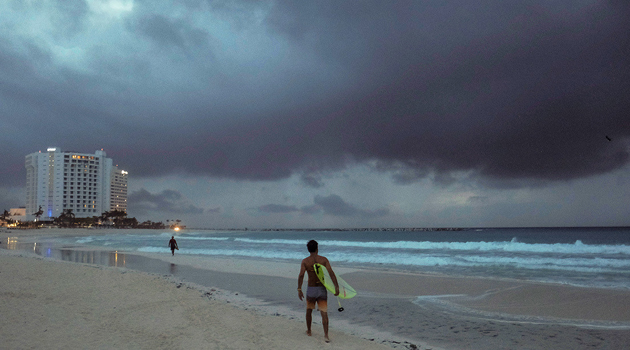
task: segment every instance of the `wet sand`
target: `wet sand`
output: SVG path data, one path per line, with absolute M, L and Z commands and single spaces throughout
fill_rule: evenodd
M 360 292 L 356 298 L 343 301 L 345 312 L 337 313 L 335 297 L 329 300 L 331 327 L 335 338 L 350 335 L 351 342 L 366 340 L 368 345 L 415 349 L 593 349 L 630 349 L 630 292 L 533 283 L 510 280 L 500 280 L 350 269 L 336 266 L 336 270 Z M 97 274 L 115 273 L 159 280 L 168 289 L 196 291 L 206 303 L 218 302 L 263 319 L 288 321 L 298 330 L 304 330 L 303 313 L 304 305 L 298 300 L 295 290 L 296 278 L 300 268 L 298 264 L 240 259 L 202 258 L 177 254 L 173 257 L 168 254 L 130 254 L 80 249 L 65 250 L 65 260 L 81 262 L 81 264 L 59 264 L 80 266 Z M 26 241 L 38 232 L 17 232 L 21 240 Z M 145 271 L 152 274 L 127 273 L 128 269 Z M 321 325 L 315 324 L 312 330 L 321 332 Z M 5 277 L 6 270 L 0 266 L 1 278 Z M 29 261 L 27 257 L 11 258 L 20 261 Z M 94 264 L 103 265 L 99 268 L 87 267 Z M 3 251 L 13 255 L 18 251 Z M 86 234 L 95 235 L 95 229 Z
M 14 251 L 0 250 L 0 344 L 2 349 L 79 349 L 83 348 L 114 349 L 320 349 L 324 346 L 333 349 L 377 350 L 390 348 L 331 328 L 330 337 L 333 343 L 325 344 L 321 324 L 314 324 L 312 337 L 306 336 L 304 322 L 300 320 L 265 314 L 247 307 L 248 300 L 239 300 L 237 293 L 193 287 L 163 276 L 136 272 L 128 269 L 51 260 Z

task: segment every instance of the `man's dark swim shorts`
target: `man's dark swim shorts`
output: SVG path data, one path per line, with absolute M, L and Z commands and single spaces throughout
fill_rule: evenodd
M 327 289 L 323 286 L 308 286 L 306 295 L 307 309 L 314 309 L 317 304 L 319 311 L 323 312 L 327 312 Z

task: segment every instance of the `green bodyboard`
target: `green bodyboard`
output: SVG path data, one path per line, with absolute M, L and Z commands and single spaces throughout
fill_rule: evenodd
M 335 292 L 335 287 L 333 282 L 325 266 L 315 262 L 314 266 L 315 272 L 320 281 L 326 288 L 326 289 L 334 294 Z M 339 293 L 338 297 L 344 299 L 348 299 L 356 296 L 357 292 L 344 280 L 337 274 L 336 277 L 339 287 Z

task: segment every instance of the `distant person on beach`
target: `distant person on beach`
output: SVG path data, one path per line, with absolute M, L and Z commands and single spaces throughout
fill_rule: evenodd
M 176 249 L 179 250 L 176 240 L 175 241 L 174 237 L 173 235 L 169 242 L 169 246 L 172 252 L 173 257 L 174 256 L 174 252 Z
M 311 255 L 301 261 L 301 269 L 298 278 L 298 298 L 303 301 L 304 295 L 301 288 L 302 286 L 305 272 L 308 272 L 308 278 L 306 298 L 306 313 L 307 335 L 311 337 L 312 312 L 317 304 L 321 314 L 323 327 L 324 331 L 325 341 L 330 342 L 328 335 L 328 329 L 329 321 L 327 311 L 327 291 L 320 281 L 315 272 L 314 264 L 318 263 L 326 267 L 333 282 L 335 287 L 335 296 L 339 295 L 339 288 L 336 276 L 327 258 L 323 256 L 318 255 L 318 243 L 314 240 L 307 242 L 307 248 Z

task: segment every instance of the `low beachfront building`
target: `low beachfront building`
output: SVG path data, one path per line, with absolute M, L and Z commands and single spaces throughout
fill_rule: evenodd
M 106 157 L 106 153 L 102 150 L 97 150 L 94 154 L 75 152 L 64 152 L 56 147 L 49 147 L 45 153 L 41 151 L 27 155 L 25 159 L 26 175 L 26 220 L 32 220 L 36 219 L 47 221 L 59 216 L 68 208 L 77 218 L 99 216 L 106 211 L 121 210 L 120 203 L 125 202 L 124 210 L 126 213 L 127 187 L 127 174 L 125 170 L 124 183 L 120 180 L 119 176 L 123 171 L 112 165 L 112 159 Z M 116 203 L 112 207 L 112 188 L 114 188 Z M 41 208 L 41 215 L 36 215 Z
M 10 219 L 14 221 L 21 222 L 26 220 L 26 208 L 22 207 L 18 208 L 11 208 L 9 211 L 11 216 Z

